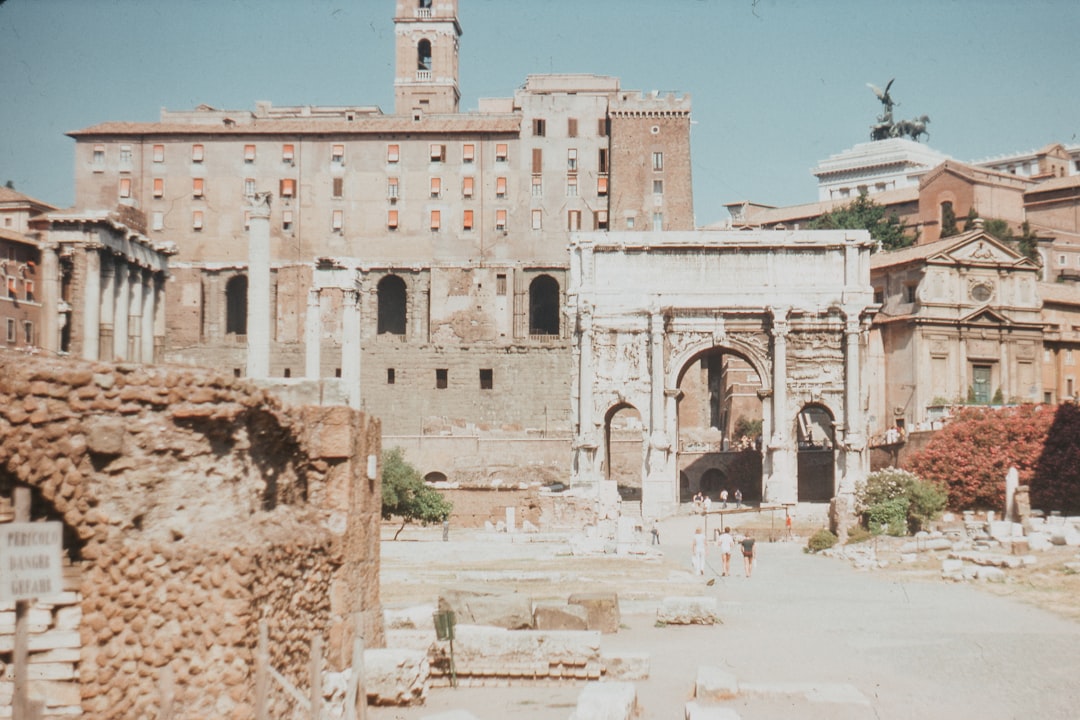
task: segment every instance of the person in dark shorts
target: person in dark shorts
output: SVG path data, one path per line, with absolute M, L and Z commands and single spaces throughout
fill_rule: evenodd
M 756 553 L 755 540 L 752 535 L 752 532 L 748 531 L 740 542 L 741 550 L 743 555 L 745 576 L 750 579 L 752 572 Z

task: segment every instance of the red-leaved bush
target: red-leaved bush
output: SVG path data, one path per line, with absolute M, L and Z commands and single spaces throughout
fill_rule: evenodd
M 1074 404 L 1063 404 L 1058 407 L 1030 486 L 1031 506 L 1048 512 L 1058 510 L 1065 514 L 1080 514 L 1080 407 Z
M 953 510 L 984 509 L 1002 510 L 1005 502 L 1005 478 L 1009 468 L 1015 466 L 1019 473 L 1020 484 L 1031 484 L 1044 449 L 1044 443 L 1055 417 L 1055 409 L 1049 406 L 1025 405 L 1005 408 L 964 408 L 940 431 L 932 438 L 923 451 L 912 457 L 904 466 L 925 480 L 948 487 L 948 507 Z M 1039 507 L 1034 501 L 1034 486 L 1032 486 L 1033 506 Z M 1047 511 L 1057 508 L 1043 507 Z

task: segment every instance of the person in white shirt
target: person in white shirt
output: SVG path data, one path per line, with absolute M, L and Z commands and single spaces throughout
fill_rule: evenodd
M 730 576 L 730 567 L 731 557 L 735 543 L 730 527 L 725 527 L 723 531 L 717 538 L 717 545 L 720 550 L 722 562 L 722 576 Z

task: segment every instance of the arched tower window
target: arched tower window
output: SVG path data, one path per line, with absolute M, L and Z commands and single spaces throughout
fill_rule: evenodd
M 226 285 L 226 334 L 246 335 L 247 315 L 248 278 L 244 275 L 238 275 L 229 279 Z
M 378 321 L 377 334 L 386 333 L 400 335 L 406 334 L 406 323 L 407 291 L 405 281 L 395 275 L 389 275 L 379 282 L 377 288 L 378 312 Z
M 432 51 L 431 42 L 425 38 L 419 41 L 417 52 L 418 62 L 417 66 L 419 70 L 425 70 L 430 71 L 432 68 Z
M 530 285 L 529 292 L 529 332 L 533 335 L 560 335 L 560 291 L 558 283 L 555 279 L 547 275 L 541 275 L 534 279 Z

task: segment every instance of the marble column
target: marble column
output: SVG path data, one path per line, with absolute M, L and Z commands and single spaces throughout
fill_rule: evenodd
M 99 359 L 103 361 L 112 361 L 114 352 L 114 336 L 116 297 L 115 281 L 116 271 L 116 261 L 112 255 L 108 254 L 99 261 L 101 269 L 101 294 L 99 324 Z
M 305 377 L 312 380 L 318 380 L 321 376 L 321 330 L 320 291 L 317 287 L 311 287 L 308 292 L 305 325 Z
M 137 266 L 130 266 L 128 273 L 128 290 L 130 294 L 128 332 L 129 337 L 127 359 L 132 362 L 141 362 L 141 340 L 143 305 L 144 299 L 142 289 L 142 269 Z
M 153 280 L 154 306 L 154 329 L 153 334 L 154 362 L 158 362 L 164 357 L 167 326 L 165 302 L 165 284 L 166 280 L 165 273 L 154 273 Z
M 102 246 L 89 244 L 84 248 L 85 266 L 85 275 L 83 304 L 82 343 L 82 358 L 89 360 L 98 360 L 100 343 L 100 314 L 102 301 L 101 286 L 101 252 Z
M 115 295 L 115 318 L 113 344 L 113 361 L 125 361 L 130 359 L 128 348 L 130 295 L 128 274 L 130 270 L 125 262 L 118 262 L 116 267 L 114 287 Z
M 270 205 L 270 193 L 258 193 L 251 200 L 250 206 L 248 277 L 247 318 L 247 362 L 246 373 L 249 378 L 262 379 L 269 377 L 270 341 L 271 336 L 270 313 L 271 294 L 270 289 L 270 231 L 269 227 Z
M 575 444 L 579 482 L 594 483 L 601 479 L 596 463 L 597 450 L 599 446 L 593 414 L 593 394 L 592 389 L 594 359 L 593 354 L 593 328 L 592 307 L 585 301 L 579 309 L 580 361 L 577 376 L 579 387 L 579 399 L 577 408 L 578 428 Z
M 155 303 L 155 283 L 154 272 L 145 268 L 141 274 L 142 282 L 142 309 L 140 339 L 141 346 L 140 355 L 140 361 L 145 364 L 150 364 L 154 362 L 154 334 L 156 310 Z
M 844 451 L 846 455 L 844 462 L 845 471 L 841 477 L 838 494 L 854 493 L 856 484 L 860 479 L 858 469 L 861 465 L 861 458 L 865 447 L 864 424 L 862 408 L 863 399 L 861 389 L 861 350 L 860 346 L 861 326 L 858 315 L 848 318 L 845 327 L 845 436 Z
M 41 253 L 42 271 L 40 285 L 40 290 L 42 298 L 42 309 L 40 341 L 43 349 L 48 352 L 54 354 L 60 350 L 60 339 L 61 287 L 60 268 L 57 250 L 58 246 L 53 242 L 46 242 L 41 244 Z
M 766 476 L 762 494 L 762 502 L 796 502 L 798 484 L 796 451 L 789 433 L 790 415 L 788 406 L 786 341 L 790 328 L 788 319 L 789 307 L 772 309 L 773 360 L 772 431 L 768 446 L 771 457 L 771 473 Z
M 349 406 L 355 409 L 360 409 L 362 400 L 361 393 L 361 316 L 359 303 L 360 293 L 355 289 L 345 289 L 343 300 L 343 323 L 342 358 L 342 380 L 345 386 Z

